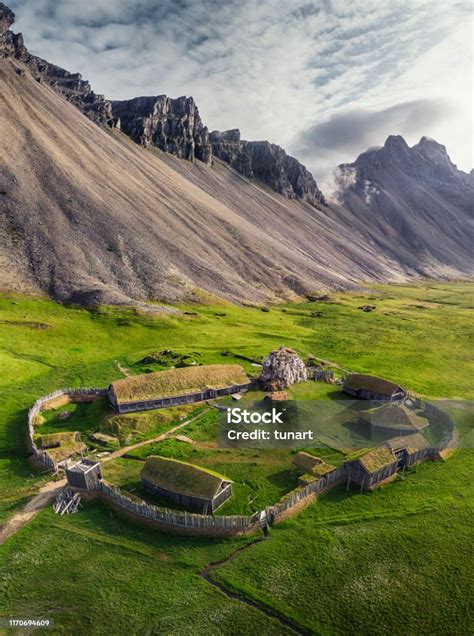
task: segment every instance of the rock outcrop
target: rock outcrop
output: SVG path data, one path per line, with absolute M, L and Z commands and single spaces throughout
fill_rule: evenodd
M 15 34 L 10 29 L 15 19 L 15 14 L 4 4 L 0 2 L 0 59 L 10 58 L 18 60 L 27 66 L 37 81 L 48 85 L 72 103 L 95 123 L 115 126 L 119 123 L 113 118 L 111 102 L 107 101 L 103 95 L 98 95 L 92 91 L 89 82 L 83 79 L 80 73 L 71 73 L 39 57 L 30 54 L 24 43 L 22 33 Z
M 213 155 L 214 156 L 227 163 L 238 172 L 248 178 L 254 178 L 251 156 L 245 149 L 245 143 L 241 141 L 240 129 L 232 129 L 230 130 L 221 132 L 216 130 L 211 132 L 209 138 L 211 143 Z
M 207 164 L 211 163 L 212 154 L 207 127 L 203 125 L 198 109 L 192 97 L 180 97 L 176 99 L 172 99 L 165 95 L 153 97 L 140 97 L 123 101 L 112 101 L 112 107 L 114 116 L 121 121 L 121 129 L 136 142 L 146 147 L 155 146 L 178 157 L 192 161 L 197 159 Z
M 7 6 L 0 2 L 0 59 L 15 57 L 17 52 L 24 49 L 23 39 L 21 34 L 14 34 L 10 29 L 15 20 L 15 14 Z
M 274 391 L 283 389 L 299 382 L 306 381 L 308 377 L 307 369 L 304 363 L 299 357 L 294 350 L 284 347 L 280 347 L 280 349 L 273 351 L 264 359 L 259 380 L 261 388 L 266 391 Z
M 266 141 L 249 141 L 241 140 L 239 129 L 233 129 L 224 132 L 214 131 L 209 136 L 212 147 L 213 155 L 229 164 L 236 170 L 248 178 L 261 181 L 277 192 L 290 199 L 302 199 L 315 206 L 319 206 L 325 203 L 324 197 L 310 172 L 297 160 L 289 155 L 279 146 Z

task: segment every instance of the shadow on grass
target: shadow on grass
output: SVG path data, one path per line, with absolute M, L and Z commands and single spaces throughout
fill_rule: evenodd
M 298 486 L 298 482 L 296 478 L 294 469 L 290 468 L 292 469 L 287 469 L 268 475 L 267 479 L 271 483 L 281 489 L 285 489 L 290 490 Z
M 158 548 L 167 549 L 175 553 L 182 548 L 188 548 L 192 546 L 193 550 L 201 547 L 207 550 L 211 545 L 217 549 L 221 546 L 230 545 L 243 538 L 189 537 L 166 533 L 157 528 L 141 526 L 139 522 L 134 522 L 109 507 L 106 503 L 97 501 L 88 501 L 83 503 L 80 514 L 74 516 L 74 524 L 67 518 L 65 524 L 90 529 L 99 534 L 104 534 L 106 538 L 111 536 L 119 540 L 127 540 L 140 541 Z M 205 557 L 206 563 L 209 556 L 208 552 Z M 51 515 L 50 519 L 57 519 Z

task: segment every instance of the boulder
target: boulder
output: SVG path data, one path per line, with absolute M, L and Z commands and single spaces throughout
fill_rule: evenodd
M 307 367 L 294 350 L 284 347 L 280 347 L 280 349 L 273 351 L 264 359 L 261 374 L 259 380 L 262 389 L 268 391 L 278 391 L 290 386 L 298 382 L 306 381 L 308 377 Z

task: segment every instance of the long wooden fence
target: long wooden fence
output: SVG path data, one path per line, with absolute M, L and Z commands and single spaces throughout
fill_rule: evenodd
M 180 534 L 216 536 L 222 535 L 230 536 L 253 531 L 267 524 L 273 524 L 284 518 L 285 514 L 319 494 L 345 480 L 347 475 L 346 467 L 342 466 L 302 488 L 298 488 L 284 496 L 279 502 L 249 516 L 235 515 L 204 515 L 195 513 L 183 512 L 160 507 L 135 498 L 102 480 L 97 483 L 95 493 L 90 493 L 110 503 L 113 507 L 127 513 L 135 518 L 147 521 L 162 528 Z

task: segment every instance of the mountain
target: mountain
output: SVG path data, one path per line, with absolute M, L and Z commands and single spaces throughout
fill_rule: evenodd
M 474 268 L 472 259 L 474 186 L 472 175 L 459 170 L 451 161 L 444 146 L 426 137 L 410 148 L 401 136 L 389 136 L 382 148 L 372 149 L 360 155 L 354 163 L 339 165 L 339 189 L 338 196 L 346 218 L 352 223 L 363 226 L 370 242 L 390 257 L 395 259 L 407 273 L 428 276 L 457 276 L 461 273 L 472 274 Z
M 90 302 L 126 302 L 132 299 L 157 299 L 171 301 L 190 298 L 204 290 L 232 300 L 265 301 L 280 297 L 287 298 L 323 287 L 346 287 L 367 276 L 380 279 L 403 274 L 361 241 L 352 241 L 350 233 L 323 212 L 302 201 L 292 201 L 243 177 L 217 158 L 212 166 L 184 161 L 157 149 L 145 150 L 116 128 L 99 127 L 45 83 L 36 82 L 35 76 L 23 62 L 11 58 L 0 60 L 0 287 L 19 291 L 44 292 L 61 301 Z
M 21 35 L 12 34 L 13 13 L 0 3 L 0 288 L 32 292 L 45 292 L 56 299 L 86 304 L 128 302 L 141 298 L 168 301 L 199 299 L 205 291 L 233 301 L 265 302 L 281 298 L 288 299 L 324 288 L 349 288 L 363 281 L 402 281 L 419 274 L 453 278 L 472 273 L 472 263 L 466 251 L 472 177 L 459 172 L 431 142 L 420 142 L 421 148 L 395 151 L 390 140 L 386 154 L 363 153 L 354 164 L 341 167 L 341 203 L 326 202 L 310 173 L 274 143 L 241 141 L 239 130 L 209 133 L 192 98 L 145 97 L 114 103 L 93 92 L 86 80 L 28 53 Z
M 71 73 L 39 57 L 30 54 L 25 46 L 22 34 L 15 34 L 10 30 L 16 15 L 4 4 L 0 2 L 0 58 L 17 59 L 25 64 L 38 82 L 47 84 L 73 104 L 95 123 L 120 128 L 136 142 L 146 147 L 154 146 L 178 157 L 192 161 L 196 159 L 208 164 L 212 163 L 213 148 L 210 144 L 208 129 L 201 120 L 198 109 L 192 97 L 180 97 L 173 99 L 165 95 L 153 97 L 138 97 L 130 100 L 110 101 L 92 91 L 90 84 L 78 73 Z M 283 149 L 267 142 L 242 142 L 241 145 L 254 144 L 254 168 L 243 172 L 248 178 L 260 180 L 281 194 L 290 198 L 300 198 L 316 205 L 323 202 L 323 198 L 311 174 L 294 158 L 287 155 Z

